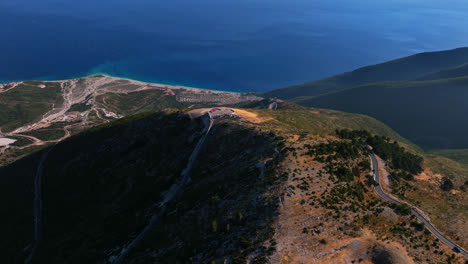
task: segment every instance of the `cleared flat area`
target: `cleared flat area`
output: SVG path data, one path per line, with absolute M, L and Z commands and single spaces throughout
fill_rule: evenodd
M 6 146 L 15 142 L 16 140 L 8 138 L 0 138 L 0 146 Z

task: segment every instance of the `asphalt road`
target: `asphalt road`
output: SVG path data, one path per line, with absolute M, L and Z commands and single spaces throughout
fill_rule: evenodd
M 373 175 L 379 186 L 374 186 L 375 191 L 382 199 L 392 203 L 401 204 L 406 204 L 411 207 L 412 212 L 426 227 L 430 232 L 434 235 L 443 243 L 452 249 L 457 248 L 464 257 L 468 260 L 468 251 L 457 244 L 443 234 L 424 216 L 419 212 L 417 208 L 409 204 L 393 198 L 390 196 L 382 189 L 380 180 L 379 167 L 375 154 L 372 151 L 370 157 L 371 157 L 372 167 L 375 170 Z

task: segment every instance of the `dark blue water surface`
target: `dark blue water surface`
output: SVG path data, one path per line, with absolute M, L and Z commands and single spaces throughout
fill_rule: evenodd
M 362 66 L 420 52 L 455 48 L 468 45 L 468 2 L 464 0 L 319 0 L 92 0 L 0 0 L 0 78 L 1 82 L 29 79 L 65 79 L 97 73 L 101 73 L 151 82 L 186 85 L 211 89 L 247 92 L 252 91 L 259 92 L 321 78 Z

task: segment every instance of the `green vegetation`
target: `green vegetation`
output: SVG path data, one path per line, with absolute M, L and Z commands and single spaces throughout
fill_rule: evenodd
M 176 101 L 176 97 L 173 95 L 165 95 L 163 91 L 159 90 L 148 90 L 144 91 L 132 92 L 125 94 L 109 93 L 96 97 L 96 102 L 105 106 L 105 108 L 113 112 L 124 115 L 128 115 L 151 110 L 159 110 L 169 108 L 184 108 L 185 104 Z
M 79 103 L 81 104 L 76 104 L 72 105 L 68 111 L 66 112 L 72 112 L 74 111 L 83 112 L 87 110 L 91 109 L 91 105 L 87 105 L 86 103 Z
M 14 143 L 10 144 L 10 146 L 14 146 L 21 147 L 29 145 L 33 143 L 33 141 L 27 138 L 23 137 L 15 137 L 9 136 L 9 138 L 16 140 Z
M 410 173 L 400 171 L 396 171 L 391 175 L 393 179 L 400 180 L 398 179 L 403 179 L 409 181 L 415 180 L 414 179 L 414 175 Z
M 363 169 L 361 170 L 367 171 L 371 169 L 371 164 L 369 160 L 365 160 L 361 161 L 358 165 Z
M 398 213 L 402 215 L 410 215 L 411 213 L 411 209 L 408 205 L 404 204 L 399 204 L 399 205 L 391 203 L 390 206 L 392 208 Z
M 354 179 L 354 175 L 352 171 L 348 167 L 340 166 L 334 170 L 334 175 L 336 175 L 339 181 L 346 182 L 350 182 Z
M 358 131 L 352 131 L 345 129 L 343 130 L 337 130 L 336 132 L 339 137 L 344 139 L 348 139 L 368 144 L 373 147 L 373 151 L 383 159 L 389 162 L 392 168 L 398 171 L 409 172 L 402 174 L 401 172 L 397 175 L 409 180 L 413 178 L 411 174 L 418 174 L 422 172 L 423 158 L 408 152 L 395 141 L 391 142 L 390 138 L 376 135 L 373 136 L 367 131 L 362 130 Z
M 310 150 L 306 153 L 311 157 L 316 156 L 316 160 L 320 160 L 323 162 L 325 159 L 329 161 L 333 160 L 337 160 L 356 159 L 360 157 L 361 153 L 364 149 L 363 145 L 356 144 L 340 141 L 332 141 L 328 143 L 322 143 L 314 146 L 306 145 L 306 147 Z M 326 155 L 326 158 L 323 156 Z
M 366 151 L 363 145 L 357 141 L 348 142 L 342 141 L 329 141 L 331 142 L 318 144 L 312 146 L 308 144 L 305 145 L 306 150 L 305 155 L 309 155 L 319 162 L 326 163 L 325 170 L 331 175 L 330 177 L 336 176 L 339 182 L 352 182 L 355 176 L 359 176 L 359 167 L 364 166 L 363 170 L 366 170 L 370 163 L 366 160 L 361 160 L 356 167 L 352 171 L 349 167 L 349 161 L 353 161 L 361 159 Z
M 40 88 L 36 86 L 28 85 L 32 82 L 24 82 L 26 83 L 0 94 L 0 126 L 3 132 L 9 132 L 21 126 L 39 119 L 42 115 L 51 110 L 53 105 L 60 105 L 62 101 L 60 84 L 56 83 L 49 83 L 47 82 L 39 83 L 47 86 L 44 88 Z
M 276 126 L 280 129 L 289 128 L 320 136 L 334 135 L 337 129 L 367 130 L 374 134 L 385 136 L 411 146 L 412 148 L 417 149 L 418 147 L 407 140 L 403 138 L 390 128 L 383 123 L 371 117 L 363 115 L 346 113 L 338 111 L 318 109 L 307 109 L 303 110 L 293 109 L 281 109 L 273 111 L 267 110 L 248 109 L 249 112 L 253 112 L 266 119 L 273 118 L 269 123 Z
M 364 194 L 365 190 L 363 186 L 359 183 L 348 183 L 345 185 L 339 185 L 335 186 L 331 189 L 329 194 L 323 196 L 324 199 L 318 202 L 325 208 L 334 210 L 337 214 L 340 210 L 343 211 L 349 211 L 356 212 L 358 208 L 364 206 L 359 202 L 363 202 L 365 197 Z
M 391 144 L 387 137 L 377 136 L 367 138 L 367 143 L 372 146 L 375 153 L 385 160 L 390 161 L 392 169 L 401 170 L 408 172 L 412 174 L 420 174 L 423 170 L 422 166 L 423 162 L 423 158 L 405 151 L 405 149 L 399 146 L 399 144 L 395 141 Z
M 366 175 L 366 183 L 369 187 L 372 186 L 378 186 L 378 182 L 374 180 L 373 176 L 371 175 Z
M 468 166 L 468 149 L 448 149 L 444 150 L 440 150 L 432 151 L 430 152 L 437 155 L 443 156 L 461 163 L 467 166 Z
M 449 191 L 453 189 L 454 188 L 454 184 L 453 183 L 449 178 L 445 178 L 443 181 L 442 186 L 441 184 L 441 189 L 444 191 Z
M 57 140 L 65 136 L 65 131 L 64 133 L 63 129 L 39 129 L 41 130 L 36 130 L 23 133 L 22 134 L 34 137 L 36 137 L 36 138 L 44 141 Z

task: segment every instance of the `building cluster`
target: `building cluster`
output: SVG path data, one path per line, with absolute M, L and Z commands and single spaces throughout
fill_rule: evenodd
M 228 104 L 235 104 L 240 102 L 249 101 L 257 101 L 262 99 L 258 97 L 253 95 L 246 95 L 233 93 L 213 92 L 201 92 L 183 91 L 178 94 L 176 99 L 180 102 L 197 103 L 205 103 Z

